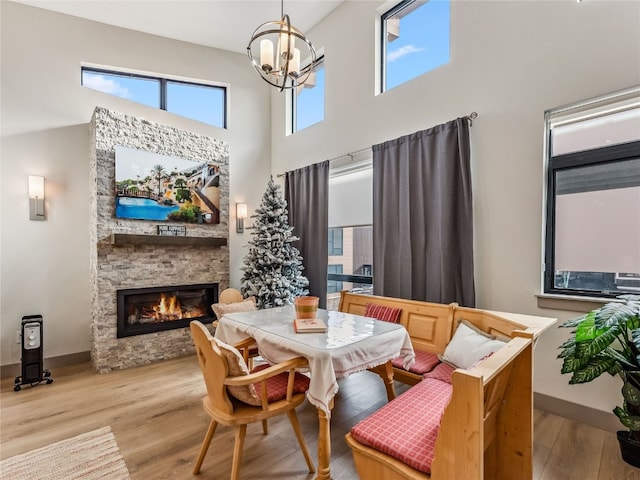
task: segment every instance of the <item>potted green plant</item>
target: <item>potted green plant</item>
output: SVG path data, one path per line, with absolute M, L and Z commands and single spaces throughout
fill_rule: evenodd
M 577 318 L 565 322 L 561 327 L 574 329 L 570 338 L 560 346 L 561 352 L 558 357 L 563 359 L 562 374 L 571 373 L 570 384 L 588 383 L 606 372 L 612 375 L 618 375 L 622 381 L 622 406 L 617 406 L 613 411 L 620 421 L 629 430 L 617 432 L 623 459 L 633 466 L 640 467 L 640 295 L 622 295 L 617 302 L 610 302 L 597 309 Z

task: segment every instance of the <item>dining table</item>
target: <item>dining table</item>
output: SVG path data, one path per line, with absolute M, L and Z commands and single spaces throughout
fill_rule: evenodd
M 339 388 L 338 379 L 346 377 L 353 373 L 369 369 L 379 374 L 384 381 L 388 399 L 395 398 L 391 360 L 400 357 L 406 369 L 414 362 L 415 356 L 408 333 L 402 325 L 377 320 L 373 318 L 340 312 L 318 309 L 317 318 L 322 319 L 327 326 L 326 332 L 307 333 L 296 333 L 294 328 L 295 310 L 292 305 L 252 311 L 226 314 L 220 319 L 214 336 L 230 345 L 251 337 L 256 341 L 260 355 L 266 362 L 274 364 L 299 356 L 306 358 L 309 366 L 310 385 L 307 394 L 308 401 L 317 408 L 319 423 L 317 480 L 327 480 L 331 479 L 330 466 L 331 449 L 330 432 L 330 419 L 335 397 Z

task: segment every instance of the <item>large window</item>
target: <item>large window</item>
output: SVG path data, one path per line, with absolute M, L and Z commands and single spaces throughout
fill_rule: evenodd
M 547 171 L 547 201 L 544 285 L 545 293 L 598 297 L 611 297 L 626 293 L 640 293 L 640 89 L 624 92 L 547 113 L 548 166 Z
M 339 256 L 343 255 L 343 228 L 330 228 L 328 231 L 328 256 Z
M 305 83 L 297 88 L 291 89 L 292 101 L 292 116 L 291 114 L 292 126 L 291 131 L 294 133 L 324 120 L 325 84 L 325 78 L 324 57 L 320 57 L 315 64 L 313 70 Z
M 340 277 L 338 276 L 343 273 L 343 265 L 339 264 L 329 264 L 328 269 L 327 294 L 332 294 L 339 293 L 343 288 L 343 282 L 339 280 L 333 280 L 332 278 Z
M 339 302 L 339 292 L 344 289 L 362 293 L 372 293 L 372 258 L 373 254 L 372 241 L 372 225 L 364 226 L 331 228 L 330 231 L 341 233 L 334 235 L 334 240 L 339 236 L 341 247 L 339 251 L 333 250 L 331 240 L 329 246 L 327 294 L 327 301 L 328 309 L 337 309 Z
M 82 85 L 105 93 L 123 98 L 152 107 L 157 108 L 221 128 L 227 128 L 226 116 L 227 88 L 223 86 L 204 84 L 193 82 L 180 81 L 164 78 L 127 73 L 86 67 L 82 67 Z
M 386 91 L 449 62 L 450 50 L 450 0 L 406 0 L 400 2 L 381 16 L 381 92 Z

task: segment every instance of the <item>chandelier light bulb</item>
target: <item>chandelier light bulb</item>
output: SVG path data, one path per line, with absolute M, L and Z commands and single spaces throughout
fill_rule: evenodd
M 260 43 L 260 50 L 261 66 L 262 70 L 268 73 L 272 71 L 274 63 L 273 60 L 273 42 L 268 39 L 263 39 Z

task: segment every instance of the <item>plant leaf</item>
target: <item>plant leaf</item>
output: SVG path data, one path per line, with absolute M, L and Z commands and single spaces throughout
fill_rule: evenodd
M 618 406 L 613 409 L 613 411 L 620 420 L 623 425 L 633 431 L 640 431 L 640 416 L 630 415 L 625 410 Z
M 594 311 L 588 314 L 584 321 L 579 324 L 576 329 L 575 336 L 576 342 L 580 342 L 585 341 L 592 340 L 600 335 L 607 330 L 596 327 L 595 315 Z
M 568 384 L 576 384 L 589 382 L 600 376 L 602 373 L 607 372 L 612 368 L 616 366 L 616 360 L 605 355 L 598 355 L 591 358 L 584 367 L 573 371 L 573 375 Z
M 622 329 L 627 328 L 633 329 L 638 327 L 638 309 L 635 303 L 633 302 L 623 304 L 621 303 L 612 302 L 607 304 L 595 311 L 595 328 L 608 328 L 617 325 Z M 626 324 L 631 323 L 631 325 Z
M 564 343 L 559 346 L 559 348 L 567 349 L 571 347 L 575 346 L 575 339 L 573 338 L 567 339 Z
M 622 393 L 625 400 L 630 404 L 636 406 L 640 405 L 640 390 L 633 385 L 628 381 L 624 383 L 622 389 Z
M 620 331 L 618 326 L 613 326 L 606 329 L 595 329 L 594 327 L 588 335 L 594 334 L 593 338 L 584 340 L 577 340 L 575 349 L 577 358 L 589 358 L 594 356 L 608 347 L 617 340 Z
M 561 328 L 572 328 L 577 326 L 582 322 L 586 320 L 588 316 L 593 315 L 591 316 L 595 315 L 593 311 L 579 317 L 573 318 L 575 319 L 570 319 L 558 326 Z
M 562 374 L 569 373 L 574 373 L 586 367 L 589 363 L 589 359 L 582 359 L 576 358 L 572 351 L 565 358 L 564 356 L 563 365 L 561 371 Z
M 606 350 L 606 354 L 610 356 L 615 359 L 619 363 L 627 370 L 635 370 L 640 369 L 640 366 L 633 363 L 632 360 L 628 359 L 623 353 L 613 348 L 609 347 Z

